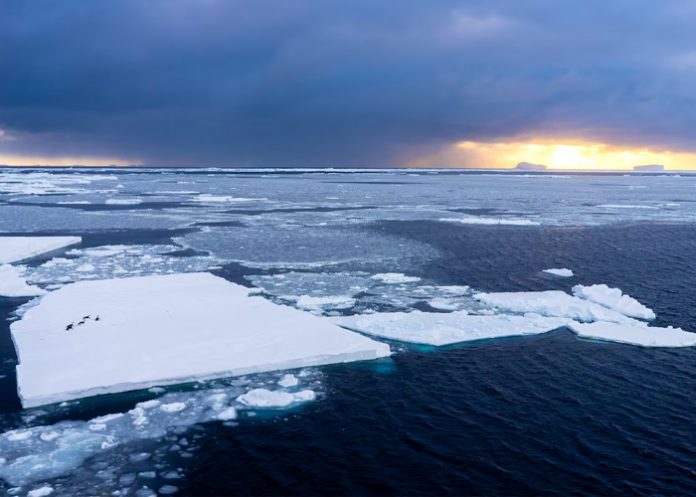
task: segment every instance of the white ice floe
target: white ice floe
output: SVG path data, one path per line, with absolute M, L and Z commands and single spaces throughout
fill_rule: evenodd
M 395 284 L 408 283 L 420 281 L 421 278 L 414 276 L 410 276 L 400 273 L 379 273 L 372 276 L 371 275 L 371 279 L 379 281 L 386 284 Z
M 464 224 L 485 225 L 500 225 L 523 226 L 536 226 L 541 224 L 539 222 L 531 220 L 518 218 L 498 218 L 478 216 L 463 216 L 465 217 L 449 218 L 440 218 L 439 221 L 444 222 L 451 222 Z
M 566 278 L 574 276 L 574 274 L 572 270 L 567 268 L 551 268 L 549 269 L 544 269 L 543 272 L 554 276 Z
M 295 375 L 291 374 L 284 374 L 278 382 L 278 385 L 285 388 L 293 387 L 298 385 L 299 381 L 297 377 Z
M 93 187 L 91 183 L 117 180 L 117 176 L 107 175 L 83 174 L 63 174 L 52 172 L 34 172 L 17 174 L 14 170 L 0 173 L 0 193 L 16 195 L 75 194 L 93 192 L 98 189 Z
M 63 236 L 0 236 L 0 263 L 9 263 L 16 262 L 31 258 L 63 248 L 80 243 L 81 237 Z
M 272 391 L 262 388 L 258 388 L 250 391 L 238 397 L 237 401 L 248 407 L 265 409 L 272 408 L 284 408 L 295 404 L 314 400 L 316 396 L 313 390 L 303 390 L 295 393 L 291 393 L 280 391 Z
M 292 296 L 283 296 L 289 300 L 295 300 L 296 306 L 302 309 L 314 312 L 322 312 L 325 308 L 340 309 L 345 309 L 353 307 L 355 304 L 355 299 L 350 296 L 323 296 L 319 297 L 315 296 L 303 295 L 296 298 Z
M 630 317 L 647 320 L 652 320 L 656 318 L 655 312 L 628 295 L 623 293 L 621 289 L 609 287 L 603 283 L 589 286 L 579 285 L 574 286 L 572 290 L 574 295 L 580 298 L 595 302 Z
M 0 265 L 0 297 L 19 297 L 36 296 L 44 294 L 44 290 L 36 286 L 27 284 L 21 273 L 20 268 L 6 264 Z
M 331 318 L 333 322 L 350 329 L 376 336 L 406 342 L 439 346 L 462 342 L 511 336 L 541 334 L 564 326 L 571 320 L 563 318 L 555 318 L 536 315 L 519 316 L 501 315 L 471 315 L 464 311 L 448 313 L 430 313 L 416 311 L 412 312 L 381 313 L 365 315 L 344 316 Z
M 52 494 L 54 490 L 51 486 L 46 485 L 41 487 L 31 490 L 27 493 L 27 497 L 46 497 Z
M 251 198 L 237 197 L 226 195 L 201 194 L 197 195 L 193 198 L 194 201 L 208 203 L 219 203 L 242 202 L 247 202 L 268 200 L 265 198 Z
M 202 379 L 240 375 L 249 373 L 379 358 L 390 355 L 388 346 L 338 327 L 321 318 L 288 307 L 276 305 L 261 297 L 250 297 L 248 289 L 207 273 L 182 274 L 80 282 L 68 285 L 48 294 L 10 327 L 20 361 L 17 367 L 18 389 L 23 405 L 27 407 L 87 396 L 124 391 Z
M 579 337 L 650 347 L 685 347 L 696 346 L 696 333 L 690 333 L 679 328 L 667 327 L 653 327 L 641 322 L 633 320 L 631 322 L 623 323 L 596 322 L 592 323 L 582 323 L 572 322 L 568 325 Z
M 637 204 L 601 204 L 596 206 L 601 208 L 616 209 L 641 209 L 656 210 L 659 208 L 656 206 Z
M 630 319 L 621 313 L 594 302 L 572 296 L 564 292 L 552 290 L 553 291 L 527 292 L 500 292 L 475 294 L 474 298 L 487 305 L 501 311 L 521 314 L 533 313 L 549 317 L 559 317 L 572 319 L 584 322 L 602 321 L 623 322 Z
M 137 205 L 142 203 L 142 199 L 138 198 L 109 198 L 105 200 L 105 204 L 110 205 Z

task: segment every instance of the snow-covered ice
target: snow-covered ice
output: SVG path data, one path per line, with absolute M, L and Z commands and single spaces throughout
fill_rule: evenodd
M 598 322 L 592 323 L 582 323 L 572 322 L 568 325 L 579 337 L 650 347 L 685 347 L 696 346 L 696 333 L 687 332 L 680 328 L 666 327 L 654 327 L 633 319 L 631 322 L 623 323 Z
M 500 311 L 515 313 L 535 313 L 543 316 L 568 318 L 584 322 L 602 321 L 623 322 L 629 318 L 619 312 L 594 302 L 572 296 L 562 291 L 550 290 L 535 292 L 499 292 L 474 294 L 475 299 Z
M 574 276 L 574 274 L 572 270 L 567 268 L 550 268 L 548 269 L 544 269 L 543 272 L 554 276 L 566 278 Z
M 298 392 L 292 393 L 281 391 L 273 391 L 261 388 L 258 388 L 241 395 L 236 400 L 248 407 L 265 409 L 274 408 L 283 408 L 288 407 L 294 404 L 310 401 L 315 399 L 316 395 L 312 390 L 303 390 Z
M 510 315 L 471 315 L 464 311 L 448 313 L 429 313 L 418 311 L 411 312 L 379 313 L 374 314 L 333 317 L 332 321 L 344 327 L 372 335 L 405 342 L 440 346 L 462 342 L 511 336 L 541 334 L 564 326 L 571 320 L 562 318 L 545 317 L 537 315 L 518 316 Z
M 80 243 L 81 237 L 67 236 L 0 236 L 0 264 L 7 263 L 17 262 L 34 257 Z
M 36 296 L 44 294 L 44 290 L 36 286 L 27 284 L 21 273 L 19 268 L 8 264 L 4 264 L 0 266 L 0 297 L 19 297 Z
M 390 355 L 389 346 L 336 326 L 325 320 L 289 307 L 276 305 L 261 297 L 250 297 L 248 289 L 206 273 L 181 274 L 80 282 L 68 285 L 43 297 L 39 304 L 28 309 L 19 321 L 12 323 L 11 329 L 18 353 L 17 379 L 20 396 L 24 407 L 33 406 L 93 395 L 138 389 L 156 385 L 179 383 L 200 379 L 240 375 L 249 373 L 379 358 Z
M 572 290 L 575 296 L 597 303 L 621 313 L 627 316 L 647 320 L 652 320 L 656 318 L 655 312 L 628 295 L 623 293 L 621 289 L 608 287 L 606 284 L 596 284 L 591 286 L 575 285 Z
M 291 374 L 286 374 L 278 381 L 278 385 L 285 388 L 293 387 L 298 385 L 299 381 L 295 375 Z
M 408 283 L 420 281 L 420 277 L 410 276 L 400 273 L 377 273 L 379 274 L 374 274 L 371 278 L 386 284 L 395 284 Z

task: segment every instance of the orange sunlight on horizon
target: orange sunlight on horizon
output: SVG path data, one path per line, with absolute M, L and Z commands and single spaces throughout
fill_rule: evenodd
M 450 147 L 442 153 L 412 161 L 409 165 L 416 167 L 440 166 L 453 167 L 514 168 L 519 162 L 525 162 L 545 165 L 549 169 L 620 170 L 629 170 L 638 165 L 659 164 L 670 170 L 681 170 L 696 169 L 696 152 L 678 152 L 645 148 L 632 148 L 615 146 L 603 143 L 571 140 L 556 142 L 540 140 L 510 142 L 480 142 L 468 141 L 460 142 Z

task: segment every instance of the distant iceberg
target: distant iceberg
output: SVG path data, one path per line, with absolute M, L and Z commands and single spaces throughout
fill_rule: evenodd
M 521 162 L 516 165 L 515 170 L 534 171 L 543 171 L 548 169 L 546 165 L 527 162 Z
M 12 323 L 11 330 L 18 354 L 17 378 L 19 394 L 23 406 L 28 407 L 95 395 L 120 392 L 160 385 L 327 364 L 376 359 L 390 355 L 389 346 L 344 329 L 311 314 L 273 303 L 261 297 L 249 296 L 249 290 L 206 272 L 80 282 L 67 285 L 43 297 L 38 305 L 28 308 L 20 320 Z
M 664 165 L 654 164 L 651 164 L 647 165 L 638 165 L 633 167 L 633 171 L 640 172 L 663 172 L 665 171 L 665 167 Z
M 548 268 L 550 269 L 545 269 L 541 272 L 554 276 L 565 278 L 573 277 L 574 275 L 573 270 L 566 268 Z

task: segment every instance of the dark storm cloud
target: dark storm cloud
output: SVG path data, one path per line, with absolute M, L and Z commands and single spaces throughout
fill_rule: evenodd
M 518 136 L 568 136 L 673 149 L 692 148 L 696 110 L 696 5 L 690 0 L 600 0 L 478 0 L 474 1 L 354 0 L 3 0 L 0 4 L 0 130 L 0 154 L 131 157 L 148 163 L 180 165 L 392 165 L 461 140 L 502 140 Z

